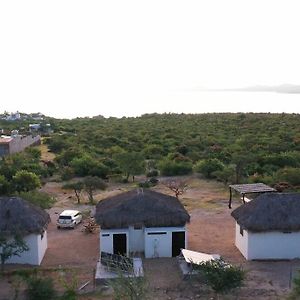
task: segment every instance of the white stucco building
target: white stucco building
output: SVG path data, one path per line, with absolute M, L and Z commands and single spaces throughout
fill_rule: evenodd
M 187 248 L 187 236 L 185 224 L 189 221 L 190 217 L 178 199 L 174 197 L 149 190 L 137 190 L 128 192 L 100 201 L 97 206 L 96 211 L 96 220 L 101 227 L 100 236 L 100 251 L 114 254 L 133 255 L 137 252 L 144 253 L 146 258 L 169 257 L 180 255 L 180 248 Z
M 0 229 L 1 233 L 7 240 L 12 239 L 17 235 L 22 237 L 29 250 L 13 256 L 5 262 L 8 263 L 27 264 L 36 265 L 40 265 L 47 249 L 47 226 L 50 221 L 50 218 L 48 214 L 40 208 L 35 206 L 24 200 L 18 197 L 0 197 Z M 2 250 L 0 245 L 0 254 Z
M 239 207 L 232 212 L 232 215 L 236 221 L 235 236 L 235 244 L 242 254 L 248 260 L 286 259 L 300 258 L 300 193 L 268 193 L 261 195 L 250 202 Z

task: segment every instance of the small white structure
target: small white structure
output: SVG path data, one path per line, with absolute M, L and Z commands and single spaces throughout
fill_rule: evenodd
M 174 197 L 149 190 L 134 190 L 100 201 L 97 205 L 95 218 L 101 227 L 100 238 L 100 251 L 114 254 L 118 254 L 130 256 L 137 252 L 144 253 L 146 258 L 170 257 L 179 255 L 181 249 L 187 247 L 187 240 L 185 223 L 189 222 L 190 217 L 178 199 Z
M 235 244 L 240 251 L 247 260 L 289 259 L 300 258 L 300 193 L 269 193 L 263 194 L 250 202 L 239 207 L 232 212 L 232 215 L 236 221 L 236 225 Z
M 50 219 L 48 213 L 24 200 L 18 197 L 0 197 L 0 227 L 1 235 L 4 235 L 8 240 L 15 235 L 22 236 L 23 241 L 25 242 L 29 249 L 29 250 L 21 253 L 20 256 L 13 256 L 5 263 L 29 264 L 36 265 L 40 265 L 41 263 L 47 248 L 47 234 L 46 229 Z M 2 250 L 0 246 L 0 254 Z

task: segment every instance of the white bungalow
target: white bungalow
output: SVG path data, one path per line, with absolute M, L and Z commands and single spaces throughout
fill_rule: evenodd
M 261 195 L 250 202 L 239 207 L 232 212 L 232 216 L 236 221 L 236 225 L 235 244 L 240 251 L 247 260 L 287 259 L 300 258 L 300 193 L 268 193 Z
M 144 254 L 146 258 L 166 257 L 179 256 L 181 248 L 187 248 L 187 240 L 185 224 L 190 221 L 190 216 L 177 198 L 149 190 L 138 189 L 124 193 L 102 200 L 97 204 L 95 217 L 97 222 L 101 227 L 100 236 L 100 251 L 113 254 L 130 255 L 140 252 Z
M 21 253 L 20 256 L 13 256 L 5 263 L 27 264 L 40 265 L 47 248 L 47 234 L 46 229 L 50 219 L 49 215 L 45 211 L 18 197 L 0 197 L 0 231 L 2 236 L 8 239 L 17 235 L 21 236 L 23 240 L 30 249 Z M 0 254 L 2 250 L 0 246 Z

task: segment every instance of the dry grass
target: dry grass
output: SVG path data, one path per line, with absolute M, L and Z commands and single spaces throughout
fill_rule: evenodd
M 55 154 L 51 152 L 49 152 L 48 146 L 44 144 L 41 145 L 37 147 L 41 152 L 41 159 L 47 161 L 53 161 L 55 157 Z
M 190 212 L 196 209 L 206 209 L 211 210 L 220 209 L 224 207 L 224 200 L 228 199 L 229 195 L 228 191 L 224 185 L 216 181 L 208 180 L 201 179 L 195 176 L 193 176 L 188 178 L 184 177 L 180 178 L 180 177 L 175 178 L 178 180 L 183 180 L 187 183 L 188 187 L 185 193 L 181 196 L 179 198 L 187 210 Z M 164 184 L 160 184 L 153 189 L 159 192 L 165 193 L 174 196 L 174 193 L 168 188 Z

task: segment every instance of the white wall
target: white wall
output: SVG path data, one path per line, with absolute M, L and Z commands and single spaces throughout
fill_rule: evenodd
M 275 232 L 255 233 L 249 232 L 248 243 L 248 260 L 259 259 L 289 259 L 300 258 L 300 232 L 285 233 L 281 232 Z
M 100 234 L 100 251 L 109 253 L 113 253 L 113 234 L 126 234 L 127 240 L 127 255 L 129 255 L 129 252 L 144 251 L 146 258 L 161 257 L 172 257 L 172 232 L 183 231 L 185 232 L 185 248 L 187 248 L 187 236 L 185 227 L 164 227 L 144 228 L 140 230 L 134 230 L 134 228 L 130 226 L 128 229 L 101 229 Z M 149 235 L 149 233 L 158 233 L 160 232 L 164 232 L 167 234 L 159 234 Z M 156 254 L 154 249 L 156 244 Z
M 172 232 L 181 231 L 185 231 L 185 227 L 157 227 L 153 228 L 145 228 L 145 258 L 166 257 L 172 257 Z M 187 248 L 187 235 L 185 238 L 185 248 Z M 164 234 L 148 234 L 150 233 L 166 233 Z
M 129 237 L 128 239 L 129 234 L 129 230 L 127 229 L 101 229 L 100 232 L 100 252 L 105 252 L 113 254 L 113 234 L 126 234 L 126 243 L 127 253 L 125 254 L 129 255 Z
M 144 236 L 145 236 L 144 232 L 144 228 L 138 229 L 134 229 L 133 225 L 132 227 L 131 225 L 129 228 L 129 252 L 143 252 L 144 250 L 145 239 Z
M 6 263 L 26 264 L 39 265 L 40 265 L 43 258 L 46 250 L 47 248 L 47 234 L 45 230 L 44 235 L 42 240 L 40 234 L 32 234 L 28 235 L 23 238 L 25 243 L 26 243 L 29 248 L 29 250 L 24 252 L 20 254 L 20 258 L 19 256 L 14 256 L 9 259 Z
M 272 259 L 289 259 L 300 258 L 300 232 L 285 233 L 277 231 L 269 232 L 264 232 L 260 233 L 252 232 L 245 230 L 243 232 L 243 237 L 240 233 L 240 227 L 236 222 L 236 231 L 235 244 L 242 254 L 247 260 Z
M 45 232 L 43 234 L 38 236 L 38 255 L 39 263 L 40 265 L 42 261 L 48 246 L 47 239 L 47 231 L 43 231 Z
M 243 235 L 241 235 L 240 230 L 240 226 L 236 221 L 235 238 L 235 244 L 236 246 L 245 258 L 248 259 L 248 234 L 247 230 L 243 230 Z

